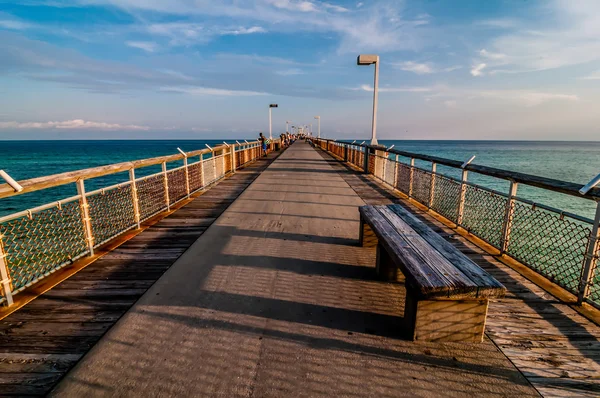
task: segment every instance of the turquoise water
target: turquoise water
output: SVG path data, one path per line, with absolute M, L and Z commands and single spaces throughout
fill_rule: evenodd
M 584 184 L 600 172 L 600 142 L 544 142 L 506 141 L 391 141 L 387 140 L 380 143 L 403 150 L 459 160 L 464 160 L 473 155 L 478 155 L 473 163 Z M 19 180 L 114 163 L 178 153 L 177 146 L 186 151 L 204 148 L 206 143 L 213 146 L 223 141 L 189 140 L 167 140 L 159 141 L 0 141 L 0 167 Z M 519 193 L 521 197 L 591 218 L 594 214 L 595 204 L 590 201 L 529 187 L 520 186 Z M 66 186 L 0 200 L 0 216 L 58 200 L 77 194 L 73 183 Z M 86 190 L 90 190 L 128 180 L 127 172 L 95 179 L 86 182 Z M 508 189 L 508 182 L 470 173 L 469 180 L 505 193 Z M 136 170 L 138 176 L 159 172 L 159 166 Z M 439 172 L 459 177 L 459 171 L 439 166 Z M 424 162 L 417 162 L 418 166 L 429 169 L 431 165 Z M 179 165 L 174 162 L 171 167 Z
M 6 171 L 16 180 L 20 180 L 116 163 L 167 155 L 178 154 L 177 147 L 187 152 L 206 148 L 205 143 L 213 147 L 223 142 L 222 140 L 186 140 L 132 141 L 0 141 L 0 168 Z M 8 198 L 0 199 L 0 216 L 24 210 L 69 197 L 77 195 L 75 183 L 63 186 Z M 86 181 L 86 192 L 122 182 L 127 181 L 129 177 L 127 172 L 93 179 Z M 161 165 L 136 169 L 136 178 L 161 171 Z M 183 165 L 182 161 L 167 164 L 169 169 Z M 198 161 L 198 157 L 189 161 Z
M 379 142 L 387 146 L 395 145 L 395 149 L 464 161 L 475 155 L 477 156 L 472 163 L 503 169 L 525 173 L 577 183 L 584 185 L 600 172 L 600 142 L 543 142 L 521 141 L 401 141 L 383 140 Z M 593 219 L 596 207 L 595 202 L 571 196 L 526 186 L 520 184 L 517 196 Z M 509 182 L 469 172 L 470 181 L 507 194 L 509 187 Z M 448 167 L 438 166 L 437 171 L 460 179 L 460 171 Z M 415 165 L 428 169 L 432 167 L 430 163 L 417 161 Z M 408 163 L 406 158 L 400 160 Z

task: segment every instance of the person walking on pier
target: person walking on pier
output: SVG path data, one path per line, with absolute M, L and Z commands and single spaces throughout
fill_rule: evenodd
M 265 157 L 267 156 L 267 144 L 266 139 L 261 131 L 259 134 L 259 140 L 261 143 L 261 145 L 264 158 Z

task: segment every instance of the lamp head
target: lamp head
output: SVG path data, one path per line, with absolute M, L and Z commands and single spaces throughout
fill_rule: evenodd
M 278 108 L 278 104 L 270 104 L 269 107 L 272 108 Z
M 363 54 L 358 56 L 357 61 L 357 65 L 369 65 L 377 63 L 379 61 L 379 57 L 380 56 L 376 55 Z

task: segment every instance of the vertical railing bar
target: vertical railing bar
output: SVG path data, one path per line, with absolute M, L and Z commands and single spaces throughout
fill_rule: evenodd
M 468 170 L 462 169 L 462 174 L 459 198 L 458 208 L 457 221 L 457 225 L 462 225 L 464 213 L 464 209 L 466 193 L 467 185 L 466 183 L 468 179 Z
M 85 238 L 87 243 L 88 249 L 90 253 L 90 257 L 94 255 L 94 240 L 88 201 L 87 198 L 85 188 L 84 179 L 79 179 L 76 184 L 77 186 L 77 191 L 80 198 L 80 206 Z
M 437 164 L 434 162 L 432 162 L 431 173 L 430 186 L 430 190 L 428 204 L 428 208 L 431 209 L 433 205 L 435 188 Z
M 236 169 L 236 158 L 235 160 L 236 153 L 235 148 L 235 144 L 232 144 L 231 147 L 231 173 L 235 173 Z
M 503 224 L 503 228 L 501 240 L 501 254 L 505 253 L 508 249 L 508 247 L 510 240 L 510 236 L 512 228 L 514 211 L 514 206 L 518 187 L 518 183 L 514 181 L 511 181 L 509 191 Z
M 415 159 L 413 158 L 412 157 L 410 162 L 409 181 L 409 187 L 408 194 L 409 198 L 411 198 L 413 193 L 414 170 L 415 163 Z
M 200 154 L 200 166 L 201 188 L 204 189 L 205 185 L 204 165 L 204 163 L 203 154 Z
M 137 229 L 140 229 L 141 225 L 140 223 L 140 219 L 139 200 L 136 180 L 134 167 L 129 170 L 129 175 L 131 183 L 132 200 L 134 213 L 134 221 L 137 225 Z
M 190 194 L 190 185 L 189 176 L 188 159 L 187 155 L 184 155 L 184 160 L 183 158 L 184 164 L 184 169 L 186 184 L 186 196 L 189 200 Z
M 0 283 L 6 301 L 6 305 L 9 306 L 13 305 L 12 286 L 8 264 L 7 255 L 3 245 L 3 240 L 4 236 L 0 233 L 0 276 L 1 280 Z
M 399 158 L 398 154 L 395 154 L 395 160 L 394 173 L 393 188 L 396 189 L 397 189 L 398 185 L 398 179 L 399 165 L 398 158 Z
M 598 259 L 596 254 L 600 249 L 600 201 L 597 201 L 596 211 L 595 215 L 594 222 L 587 247 L 586 255 L 581 277 L 578 295 L 578 304 L 580 304 L 590 295 L 590 288 L 593 284 L 593 280 L 598 263 Z
M 169 190 L 168 178 L 166 162 L 162 162 L 162 168 L 164 184 L 165 196 L 165 203 L 167 207 L 167 211 L 170 211 L 170 207 Z

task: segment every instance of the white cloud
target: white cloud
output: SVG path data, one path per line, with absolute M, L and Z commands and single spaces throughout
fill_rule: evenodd
M 429 74 L 434 73 L 434 69 L 430 63 L 418 63 L 411 61 L 407 61 L 401 63 L 395 64 L 399 69 L 421 75 L 424 74 Z
M 125 42 L 125 44 L 130 47 L 136 48 L 150 53 L 154 52 L 158 49 L 158 45 L 157 44 L 153 42 L 143 41 L 129 41 Z
M 455 66 L 448 67 L 443 69 L 444 72 L 453 72 L 451 71 L 462 69 L 462 66 L 455 65 Z
M 429 92 L 433 90 L 429 87 L 395 87 L 397 88 L 391 87 L 379 87 L 379 92 L 410 92 L 414 93 L 425 92 Z M 358 90 L 370 92 L 373 92 L 374 89 L 373 86 L 367 85 L 362 85 L 358 88 L 354 88 L 351 90 Z
M 600 70 L 594 72 L 589 75 L 582 78 L 582 79 L 589 80 L 600 80 Z
M 111 123 L 87 121 L 80 119 L 73 119 L 75 120 L 59 121 L 37 122 L 15 122 L 17 121 L 0 122 L 0 129 L 79 129 L 83 130 L 87 129 L 108 130 L 149 130 L 149 127 L 137 125 L 126 125 Z
M 13 30 L 23 30 L 31 28 L 34 25 L 32 25 L 28 23 L 16 20 L 0 20 L 0 28 L 4 29 Z
M 193 86 L 191 87 L 163 87 L 160 89 L 161 91 L 183 93 L 192 95 L 211 96 L 256 96 L 265 95 L 268 93 L 254 91 L 234 90 L 220 89 L 216 88 L 198 87 Z
M 489 90 L 480 92 L 476 95 L 480 97 L 498 99 L 512 102 L 529 107 L 537 106 L 550 101 L 578 101 L 579 99 L 578 95 L 567 94 L 540 92 L 521 90 Z
M 457 101 L 465 102 L 466 101 L 476 101 L 480 102 L 483 99 L 496 100 L 519 106 L 534 107 L 549 102 L 554 101 L 573 102 L 581 100 L 577 95 L 573 94 L 513 89 L 489 89 L 477 90 L 438 86 L 433 89 L 432 93 L 428 94 L 427 98 L 437 98 L 444 99 L 444 105 L 451 106 L 456 105 Z
M 265 33 L 268 31 L 267 30 L 261 27 L 257 26 L 254 26 L 249 28 L 241 27 L 236 29 L 230 30 L 225 30 L 221 32 L 219 32 L 223 35 L 244 35 L 258 33 Z
M 308 12 L 314 12 L 318 10 L 315 4 L 309 1 L 282 0 L 267 0 L 267 3 L 273 4 L 272 5 L 277 8 L 293 11 Z
M 506 54 L 496 53 L 490 52 L 484 49 L 483 49 L 478 53 L 483 57 L 493 60 L 502 60 L 507 58 Z
M 476 76 L 475 77 L 483 75 L 483 69 L 486 68 L 487 65 L 485 63 L 481 63 L 477 65 L 475 65 L 472 67 L 470 72 L 472 76 Z
M 577 1 L 563 0 L 554 0 L 550 2 L 543 2 L 529 12 L 530 15 L 545 16 L 539 21 L 528 21 L 521 23 L 513 22 L 509 30 L 490 40 L 486 45 L 487 52 L 478 54 L 487 58 L 489 68 L 493 69 L 490 73 L 516 73 L 555 69 L 600 60 L 600 2 L 595 0 L 581 0 Z M 544 21 L 552 21 L 552 24 L 543 24 Z M 495 58 L 489 54 L 502 55 Z M 502 65 L 502 69 L 494 69 Z

